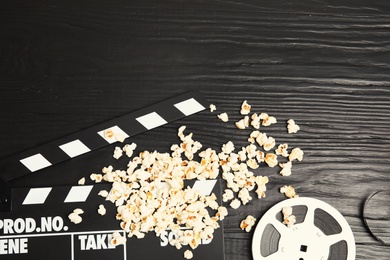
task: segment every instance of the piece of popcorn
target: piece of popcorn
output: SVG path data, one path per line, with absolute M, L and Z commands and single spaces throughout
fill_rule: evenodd
M 269 125 L 277 123 L 277 121 L 275 117 L 271 116 L 270 116 L 266 113 L 262 113 L 261 112 L 260 117 L 262 120 L 262 126 L 271 126 Z
M 123 152 L 121 148 L 119 147 L 115 147 L 115 148 L 113 156 L 115 159 L 119 159 L 123 154 Z
M 109 193 L 105 190 L 100 190 L 98 194 L 98 195 L 103 197 L 106 198 L 107 198 L 108 194 Z
M 214 112 L 216 110 L 216 106 L 214 104 L 210 104 L 209 108 L 210 110 L 210 112 Z
M 259 121 L 261 120 L 260 116 L 257 115 L 257 113 L 254 113 L 251 117 L 251 123 L 250 121 L 251 126 L 255 128 L 255 129 L 259 129 L 260 127 L 261 122 Z
M 272 153 L 267 153 L 264 159 L 264 160 L 270 168 L 271 167 L 276 167 L 274 166 L 278 165 L 277 155 Z
M 297 133 L 300 129 L 299 125 L 297 125 L 293 119 L 290 119 L 287 121 L 288 125 L 287 127 L 289 135 L 291 133 Z
M 220 120 L 224 122 L 228 122 L 229 121 L 228 114 L 226 113 L 222 113 L 217 116 Z
M 85 183 L 85 177 L 84 177 L 80 179 L 79 178 L 78 185 L 84 185 Z
M 119 132 L 115 134 L 115 139 L 120 142 L 123 143 L 127 136 L 123 133 L 121 132 Z
M 296 222 L 296 217 L 295 215 L 291 215 L 287 217 L 286 217 L 283 222 L 283 224 L 284 224 L 288 227 L 290 228 L 293 227 L 293 226 Z
M 244 188 L 243 188 L 239 191 L 238 196 L 242 202 L 243 205 L 246 205 L 250 200 L 251 202 L 252 198 L 249 193 L 248 189 Z
M 290 207 L 284 207 L 282 208 L 283 220 L 283 224 L 290 228 L 296 223 L 296 216 L 292 214 L 293 208 L 289 206 Z
M 248 215 L 245 219 L 241 221 L 240 226 L 241 229 L 247 231 L 245 232 L 250 232 L 252 228 L 255 224 L 256 220 L 257 219 L 252 216 L 253 215 Z
M 230 207 L 234 209 L 238 209 L 241 205 L 241 201 L 237 199 L 233 199 L 230 204 Z
M 251 109 L 251 105 L 248 104 L 247 101 L 248 100 L 244 100 L 241 106 L 240 114 L 242 115 L 246 115 L 249 114 Z
M 192 259 L 193 258 L 193 254 L 192 251 L 188 250 L 187 249 L 184 253 L 184 258 L 187 259 Z
M 101 182 L 103 178 L 104 177 L 100 174 L 98 174 L 92 173 L 90 176 L 90 178 L 91 180 L 96 182 L 97 183 Z
M 235 148 L 233 142 L 229 141 L 227 143 L 222 145 L 222 152 L 226 154 L 229 154 L 234 151 Z
M 243 147 L 241 151 L 238 152 L 238 159 L 241 161 L 246 161 L 247 159 L 246 153 L 246 149 Z
M 246 161 L 248 162 L 246 162 L 249 168 L 253 169 L 257 169 L 259 166 L 256 160 L 252 158 L 248 160 Z
M 106 214 L 106 210 L 104 206 L 105 205 L 100 204 L 98 210 L 98 214 L 102 215 L 102 216 Z
M 282 213 L 284 217 L 288 217 L 288 216 L 292 215 L 293 208 L 290 206 L 286 206 L 288 207 L 283 207 L 282 209 Z
M 302 161 L 304 153 L 303 152 L 300 148 L 294 148 L 290 153 L 289 157 L 289 161 L 292 161 L 296 159 L 296 160 L 301 161 Z
M 289 198 L 293 198 L 297 197 L 296 191 L 294 190 L 296 189 L 289 185 L 285 185 L 281 187 L 280 190 L 281 193 L 285 194 L 285 196 Z
M 113 138 L 114 136 L 115 135 L 113 130 L 112 129 L 108 129 L 104 131 L 104 136 L 109 139 L 109 138 Z
M 262 146 L 267 142 L 268 138 L 266 133 L 261 133 L 260 131 L 258 135 L 257 135 L 256 139 L 255 139 L 258 144 L 258 145 Z
M 273 137 L 269 137 L 265 142 L 263 145 L 263 147 L 265 151 L 270 151 L 273 147 L 274 149 L 275 143 L 275 139 Z
M 228 214 L 227 208 L 223 206 L 219 206 L 218 209 L 218 213 L 217 211 L 216 216 L 218 216 L 219 220 L 223 220 Z
M 133 156 L 133 153 L 137 146 L 135 143 L 131 143 L 133 144 L 128 145 L 130 144 L 126 144 L 123 148 L 124 153 L 125 151 L 126 156 L 130 158 L 131 157 Z
M 256 157 L 257 153 L 257 147 L 255 145 L 251 144 L 247 146 L 246 145 L 247 158 L 250 158 L 248 159 Z
M 233 199 L 234 198 L 234 194 L 232 190 L 230 189 L 225 189 L 223 194 L 222 196 L 223 202 L 227 202 Z
M 284 176 L 289 176 L 291 175 L 292 163 L 291 161 L 284 163 L 280 163 L 279 166 L 283 169 L 280 172 L 281 175 Z
M 112 234 L 112 238 L 110 242 L 113 246 L 123 245 L 125 244 L 127 239 L 126 238 L 126 237 L 121 235 L 119 232 L 115 232 Z
M 265 156 L 264 152 L 260 151 L 257 151 L 256 154 L 256 159 L 260 164 L 260 162 L 264 162 L 265 158 Z
M 275 151 L 276 154 L 279 155 L 280 155 L 284 157 L 288 157 L 289 155 L 288 150 L 287 152 L 288 146 L 288 144 L 286 143 L 282 144 L 281 143 Z
M 68 215 L 69 220 L 73 223 L 76 224 L 78 224 L 82 222 L 82 218 L 81 218 L 80 214 L 82 214 L 85 212 L 82 209 L 78 208 L 76 208 L 73 212 Z
M 237 128 L 242 130 L 249 126 L 249 118 L 250 117 L 246 116 L 244 118 L 235 123 L 235 124 Z

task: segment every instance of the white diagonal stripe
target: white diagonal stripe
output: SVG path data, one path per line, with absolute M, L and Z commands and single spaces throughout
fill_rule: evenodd
M 205 107 L 193 98 L 190 98 L 190 99 L 177 103 L 174 106 L 181 111 L 184 115 L 188 116 L 201 111 L 205 109 Z
M 64 201 L 65 203 L 74 202 L 85 202 L 91 191 L 93 187 L 93 185 L 87 185 L 83 186 L 74 186 L 72 187 Z
M 165 124 L 168 122 L 160 116 L 160 115 L 155 112 L 153 112 L 137 118 L 136 119 L 136 120 L 149 130 Z
M 218 180 L 204 180 L 200 181 L 196 181 L 191 189 L 199 191 L 202 194 L 206 196 L 207 196 L 211 194 L 214 187 L 217 181 Z
M 51 163 L 44 157 L 39 153 L 32 156 L 25 158 L 19 161 L 23 164 L 32 172 L 34 172 L 46 167 L 51 166 Z
M 47 187 L 45 188 L 31 188 L 29 191 L 22 204 L 24 205 L 37 204 L 43 204 L 48 196 L 50 192 L 52 189 L 51 187 Z
M 61 149 L 70 157 L 72 158 L 88 152 L 91 150 L 83 143 L 78 139 L 67 143 L 60 146 L 58 147 Z

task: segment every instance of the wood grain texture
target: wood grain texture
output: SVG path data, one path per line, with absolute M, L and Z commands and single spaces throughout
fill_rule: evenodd
M 300 147 L 305 153 L 304 162 L 294 164 L 293 175 L 287 178 L 280 176 L 277 169 L 262 167 L 257 172 L 271 177 L 266 199 L 254 201 L 236 211 L 231 209 L 224 224 L 226 260 L 243 260 L 252 259 L 250 247 L 253 232 L 245 233 L 239 229 L 239 223 L 249 213 L 259 218 L 273 205 L 285 198 L 278 192 L 279 186 L 287 184 L 294 185 L 301 196 L 319 198 L 329 203 L 341 212 L 350 224 L 355 236 L 358 259 L 390 259 L 390 247 L 382 245 L 371 236 L 362 219 L 362 210 L 366 198 L 377 190 L 389 188 L 390 180 L 390 29 L 390 1 L 294 1 L 269 2 L 248 0 L 234 1 L 95 1 L 41 1 L 4 2 L 0 4 L 0 154 L 1 158 L 119 116 L 189 90 L 199 90 L 209 102 L 217 105 L 217 112 L 227 112 L 232 117 L 229 125 L 216 120 L 216 115 L 206 111 L 133 138 L 142 149 L 166 151 L 171 143 L 176 142 L 176 129 L 184 124 L 205 147 L 219 148 L 222 143 L 232 140 L 239 147 L 245 145 L 250 130 L 238 131 L 232 123 L 241 117 L 238 112 L 242 101 L 246 99 L 252 106 L 252 112 L 266 112 L 275 116 L 280 123 L 265 130 L 279 142 L 287 142 L 292 147 Z M 112 147 L 108 147 L 82 159 L 91 163 L 91 169 L 79 169 L 81 162 L 77 158 L 68 166 L 60 165 L 60 171 L 73 173 L 65 176 L 53 176 L 44 171 L 13 182 L 14 186 L 36 186 L 57 184 L 73 184 L 80 178 L 111 161 Z M 287 135 L 284 122 L 293 117 L 302 129 L 295 135 Z

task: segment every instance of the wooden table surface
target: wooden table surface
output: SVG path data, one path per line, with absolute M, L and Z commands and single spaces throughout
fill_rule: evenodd
M 277 168 L 260 167 L 256 173 L 269 176 L 267 198 L 253 201 L 237 210 L 229 209 L 229 216 L 223 221 L 226 260 L 252 260 L 251 245 L 253 231 L 246 233 L 239 228 L 239 223 L 249 213 L 259 218 L 273 205 L 286 198 L 278 190 L 283 185 L 293 185 L 300 196 L 321 199 L 339 210 L 351 226 L 356 242 L 356 259 L 390 259 L 390 247 L 379 242 L 372 236 L 363 221 L 363 205 L 374 191 L 390 189 L 390 1 L 330 1 L 274 1 L 242 0 L 230 1 L 216 0 L 200 1 L 158 0 L 126 1 L 76 0 L 62 1 L 39 0 L 35 1 L 18 0 L 0 2 L 0 159 L 191 90 L 196 90 L 203 94 L 207 101 L 217 106 L 217 112 L 206 111 L 131 138 L 141 149 L 167 151 L 172 143 L 177 142 L 176 130 L 184 124 L 204 146 L 219 149 L 222 144 L 232 139 L 237 147 L 245 145 L 250 129 L 241 131 L 234 126 L 234 121 L 240 119 L 239 109 L 244 99 L 252 105 L 252 112 L 265 112 L 276 117 L 279 123 L 264 130 L 279 143 L 286 142 L 292 147 L 300 147 L 304 152 L 304 161 L 293 164 L 293 174 L 288 177 L 279 176 Z M 90 168 L 80 168 L 77 161 L 66 168 L 70 173 L 63 175 L 37 173 L 11 182 L 13 187 L 71 184 L 111 160 L 113 145 L 97 151 Z M 285 122 L 292 117 L 302 128 L 297 134 L 287 135 Z M 216 114 L 226 112 L 232 117 L 226 125 L 217 119 Z M 376 208 L 380 215 L 390 208 Z

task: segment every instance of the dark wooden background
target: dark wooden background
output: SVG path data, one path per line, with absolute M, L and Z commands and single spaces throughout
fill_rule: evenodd
M 371 236 L 362 219 L 363 206 L 369 194 L 390 187 L 390 1 L 373 1 L 322 0 L 314 1 L 212 0 L 172 1 L 162 0 L 103 1 L 99 0 L 37 1 L 17 0 L 0 2 L 0 159 L 11 155 L 191 90 L 199 90 L 209 102 L 217 105 L 217 112 L 228 112 L 233 120 L 226 125 L 215 119 L 216 115 L 206 111 L 129 139 L 138 143 L 139 149 L 166 151 L 172 143 L 177 142 L 175 134 L 178 127 L 184 124 L 205 147 L 219 148 L 222 143 L 232 140 L 237 146 L 246 144 L 245 139 L 249 131 L 238 131 L 232 122 L 240 117 L 239 108 L 244 98 L 251 104 L 253 112 L 266 112 L 276 117 L 280 123 L 266 130 L 280 142 L 287 142 L 292 146 L 299 146 L 305 153 L 304 161 L 294 164 L 293 176 L 282 178 L 275 169 L 259 168 L 259 173 L 271 176 L 266 199 L 254 201 L 236 211 L 230 210 L 224 224 L 226 260 L 243 260 L 252 259 L 250 247 L 253 232 L 247 233 L 240 230 L 239 223 L 248 213 L 260 218 L 268 208 L 285 198 L 277 191 L 282 184 L 295 185 L 300 196 L 317 198 L 329 203 L 344 215 L 354 232 L 358 259 L 390 259 L 390 247 L 382 245 Z M 91 167 L 81 167 L 81 159 L 75 158 L 68 166 L 60 165 L 58 175 L 44 171 L 12 182 L 13 187 L 70 184 L 111 162 L 113 145 L 81 158 Z M 295 135 L 286 135 L 285 120 L 294 118 L 302 130 Z M 378 208 L 378 213 L 386 209 Z

